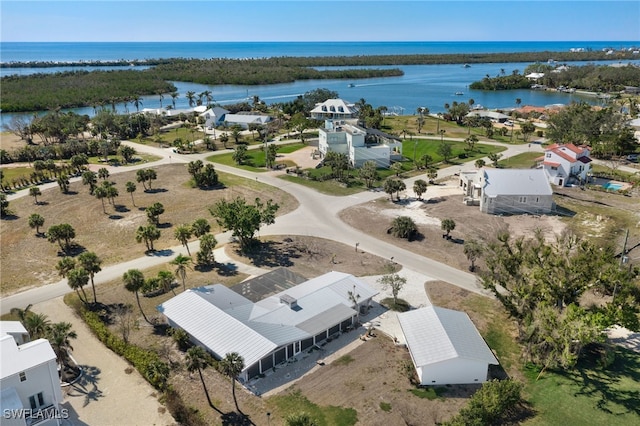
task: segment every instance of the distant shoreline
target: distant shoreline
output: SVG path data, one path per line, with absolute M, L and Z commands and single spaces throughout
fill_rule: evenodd
M 94 66 L 109 66 L 126 68 L 140 66 L 152 66 L 189 61 L 262 61 L 277 58 L 294 66 L 357 66 L 454 64 L 501 63 L 524 62 L 544 62 L 551 61 L 558 62 L 591 61 L 623 61 L 640 60 L 640 53 L 636 50 L 594 51 L 590 50 L 578 51 L 550 51 L 528 52 L 494 53 L 471 53 L 425 54 L 381 55 L 335 56 L 274 56 L 262 58 L 246 58 L 242 59 L 214 58 L 203 59 L 175 57 L 171 58 L 102 60 L 58 61 L 22 61 L 0 62 L 0 68 L 42 68 L 65 67 Z

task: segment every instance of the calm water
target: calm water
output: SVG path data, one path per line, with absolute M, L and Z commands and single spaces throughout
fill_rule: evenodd
M 211 86 L 188 83 L 174 82 L 180 95 L 175 108 L 186 108 L 189 104 L 184 96 L 187 91 L 202 92 L 210 89 L 217 103 L 226 104 L 239 102 L 256 95 L 268 104 L 290 101 L 310 90 L 325 88 L 335 91 L 345 100 L 355 102 L 362 98 L 375 107 L 383 105 L 399 114 L 414 114 L 418 107 L 427 107 L 433 112 L 444 111 L 444 103 L 467 102 L 470 98 L 488 108 L 514 108 L 516 98 L 520 98 L 523 105 L 567 104 L 575 100 L 585 100 L 592 103 L 598 102 L 593 98 L 582 98 L 576 95 L 525 90 L 488 92 L 468 90 L 469 83 L 481 79 L 487 74 L 495 77 L 503 68 L 507 74 L 517 69 L 522 72 L 529 63 L 504 63 L 500 64 L 474 64 L 468 69 L 458 64 L 401 66 L 405 76 L 388 78 L 353 80 L 316 80 L 264 86 Z M 0 43 L 2 61 L 64 61 L 134 59 L 169 57 L 191 57 L 195 58 L 218 57 L 240 58 L 245 57 L 288 56 L 365 55 L 380 54 L 513 52 L 524 51 L 563 51 L 579 47 L 597 50 L 605 48 L 629 48 L 640 43 L 626 42 L 488 42 L 422 43 L 418 42 L 368 43 L 343 43 Z M 41 69 L 2 69 L 0 75 L 63 71 L 71 68 L 60 67 Z M 159 108 L 161 103 L 158 95 L 142 97 L 142 108 Z M 93 115 L 93 108 L 81 108 L 74 111 L 83 114 Z M 0 113 L 0 120 L 3 126 L 13 115 Z M 172 101 L 166 95 L 163 104 L 166 108 Z M 119 104 L 117 110 L 125 113 L 125 104 Z M 96 69 L 105 67 L 81 67 L 81 69 Z M 131 112 L 135 108 L 129 104 L 128 108 Z M 464 95 L 454 95 L 460 91 Z M 640 58 L 634 62 L 640 64 Z

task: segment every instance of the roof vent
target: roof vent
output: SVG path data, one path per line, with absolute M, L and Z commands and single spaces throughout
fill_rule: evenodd
M 287 294 L 284 294 L 280 296 L 280 302 L 285 304 L 289 306 L 292 310 L 298 310 L 299 308 L 298 304 L 297 303 L 297 299 Z

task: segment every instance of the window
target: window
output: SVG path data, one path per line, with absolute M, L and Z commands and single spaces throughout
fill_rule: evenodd
M 551 158 L 551 153 L 547 153 L 546 156 L 546 158 Z
M 526 203 L 527 199 L 526 197 L 519 197 L 519 202 L 522 203 Z
M 19 374 L 20 382 L 22 382 L 26 381 L 26 373 L 24 372 L 20 372 Z
M 30 406 L 32 410 L 36 410 L 45 405 L 44 403 L 44 399 L 42 391 L 37 394 L 29 397 L 30 405 Z

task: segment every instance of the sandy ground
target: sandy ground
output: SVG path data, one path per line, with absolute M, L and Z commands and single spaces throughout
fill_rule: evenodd
M 76 361 L 83 369 L 84 373 L 78 382 L 63 388 L 64 401 L 62 406 L 69 410 L 70 417 L 65 424 L 98 426 L 125 425 L 175 425 L 175 420 L 156 398 L 156 392 L 135 369 L 130 375 L 125 372 L 129 364 L 111 351 L 106 349 L 93 335 L 83 321 L 76 317 L 60 297 L 34 306 L 32 311 L 46 314 L 52 322 L 70 322 L 79 337 L 72 341 L 73 348 L 72 355 Z

